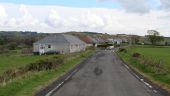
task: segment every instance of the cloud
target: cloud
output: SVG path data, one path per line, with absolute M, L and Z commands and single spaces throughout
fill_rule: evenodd
M 85 11 L 81 14 L 78 13 L 80 12 L 76 12 L 77 13 L 74 12 L 74 10 L 72 10 L 71 10 L 72 12 L 69 16 L 60 16 L 65 14 L 66 13 L 61 13 L 54 9 L 51 9 L 49 15 L 46 20 L 46 23 L 52 27 L 56 27 L 54 28 L 61 26 L 59 27 L 75 28 L 81 27 L 82 29 L 82 27 L 85 28 L 96 28 L 104 26 L 104 22 L 102 17 L 97 15 L 98 14 L 94 14 L 94 12 L 92 12 L 89 10 Z M 72 13 L 76 14 L 74 16 Z M 75 11 L 79 10 L 78 9 L 76 10 L 76 8 Z M 67 14 L 68 9 L 66 12 Z
M 22 13 L 22 17 L 18 20 L 21 27 L 22 26 L 34 26 L 38 24 L 39 24 L 39 20 L 38 19 L 33 17 L 31 13 L 29 11 L 26 5 L 20 5 L 19 11 Z
M 7 16 L 6 11 L 4 7 L 0 5 L 0 18 L 3 18 Z
M 123 9 L 124 9 L 128 12 L 142 13 L 146 13 L 150 11 L 151 8 L 149 7 L 151 7 L 148 1 L 150 0 L 98 0 L 101 1 L 112 1 L 116 3 L 119 3 Z
M 99 15 L 95 14 L 94 12 L 88 11 L 89 12 L 84 12 L 86 13 L 82 14 L 80 18 L 81 18 L 81 22 L 80 22 L 82 26 L 89 28 L 93 28 L 102 27 L 105 25 L 104 22 L 103 18 Z
M 160 0 L 161 4 L 164 9 L 170 10 L 170 0 Z
M 69 7 L 49 6 L 43 6 L 29 5 L 5 4 L 1 4 L 0 9 L 1 13 L 0 14 L 1 21 L 0 28 L 2 30 L 11 30 L 9 31 L 16 30 L 18 31 L 23 30 L 31 31 L 44 32 L 48 32 L 53 33 L 69 31 L 93 31 L 106 33 L 115 34 L 119 33 L 134 34 L 143 35 L 147 34 L 147 30 L 154 29 L 160 31 L 162 35 L 169 36 L 170 29 L 169 24 L 170 26 L 170 20 L 169 16 L 170 12 L 168 12 L 164 10 L 150 10 L 149 12 L 142 15 L 140 14 L 126 12 L 125 10 L 119 9 L 96 8 L 73 8 Z M 11 12 L 16 12 L 12 14 L 11 13 Z
M 60 24 L 61 22 L 60 21 L 61 19 L 58 13 L 56 12 L 58 11 L 56 11 L 52 9 L 51 9 L 48 17 L 47 17 L 45 22 L 49 25 L 53 27 L 56 27 L 62 25 Z
M 4 25 L 2 24 L 5 23 L 5 20 L 4 20 L 7 16 L 5 8 L 1 5 L 0 6 L 0 23 L 1 21 L 0 26 Z
M 113 3 L 117 3 L 121 6 L 123 10 L 126 10 L 126 12 L 139 13 L 144 14 L 142 13 L 147 13 L 151 10 L 157 9 L 155 10 L 161 10 L 161 8 L 163 9 L 170 10 L 170 0 L 97 0 L 100 1 L 112 1 Z

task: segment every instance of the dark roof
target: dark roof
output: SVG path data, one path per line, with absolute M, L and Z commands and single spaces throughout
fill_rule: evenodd
M 43 44 L 48 43 L 60 44 L 63 43 L 76 44 L 84 44 L 86 43 L 82 41 L 76 37 L 71 35 L 61 34 L 57 35 L 52 35 L 44 38 L 34 43 L 39 43 Z
M 93 42 L 96 43 L 104 43 L 105 41 L 105 40 L 99 37 L 97 37 L 93 39 Z

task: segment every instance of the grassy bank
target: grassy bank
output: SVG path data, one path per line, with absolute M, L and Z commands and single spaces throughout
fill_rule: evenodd
M 38 91 L 41 88 L 48 85 L 49 84 L 55 80 L 60 76 L 62 75 L 70 69 L 74 67 L 77 63 L 78 64 L 83 61 L 86 57 L 90 56 L 93 52 L 92 50 L 89 50 L 84 52 L 73 54 L 71 54 L 67 56 L 67 60 L 65 60 L 64 64 L 59 65 L 57 68 L 51 70 L 47 70 L 36 72 L 30 72 L 24 75 L 25 76 L 18 77 L 8 82 L 7 83 L 5 86 L 1 85 L 0 88 L 0 96 L 33 96 L 37 90 Z M 58 57 L 60 57 L 59 55 Z
M 5 71 L 9 69 L 17 68 L 23 66 L 27 65 L 27 64 L 35 62 L 40 60 L 47 59 L 52 57 L 51 55 L 47 56 L 40 56 L 28 55 L 24 55 L 16 53 L 13 53 L 9 54 L 0 54 L 0 74 L 1 74 Z
M 143 74 L 144 75 L 155 83 L 156 83 L 160 86 L 161 86 L 169 91 L 170 91 L 170 59 L 170 48 L 168 47 L 162 47 L 157 48 L 151 47 L 135 47 L 131 48 L 127 48 L 127 51 L 122 52 L 118 52 L 119 56 L 132 67 L 136 70 Z

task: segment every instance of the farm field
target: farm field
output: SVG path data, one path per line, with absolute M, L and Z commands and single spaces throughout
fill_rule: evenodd
M 131 54 L 137 52 L 143 55 L 147 58 L 153 58 L 159 60 L 157 59 L 162 60 L 163 63 L 167 68 L 168 66 L 170 71 L 170 53 L 169 55 L 170 51 L 170 47 L 166 48 L 148 48 L 150 47 L 146 48 L 144 47 L 142 48 L 133 48 L 133 50 L 130 50 L 130 52 Z
M 163 48 L 157 47 L 159 48 L 151 47 L 145 47 L 137 46 L 139 47 L 127 48 L 127 52 L 120 52 L 118 53 L 120 57 L 132 67 L 136 70 L 140 72 L 145 75 L 149 78 L 154 82 L 156 82 L 156 83 L 169 91 L 170 91 L 170 53 L 170 48 L 168 47 L 161 47 Z M 133 57 L 133 54 L 137 54 L 135 53 L 140 54 L 140 57 Z

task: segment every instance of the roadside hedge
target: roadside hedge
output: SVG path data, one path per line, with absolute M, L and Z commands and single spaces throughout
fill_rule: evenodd
M 14 69 L 10 69 L 4 72 L 0 77 L 0 83 L 4 83 L 19 76 L 23 75 L 29 72 L 40 71 L 55 69 L 56 68 L 60 65 L 64 63 L 64 58 L 60 57 L 52 57 L 54 58 L 43 60 L 41 60 L 37 62 L 28 64 L 28 65 Z

